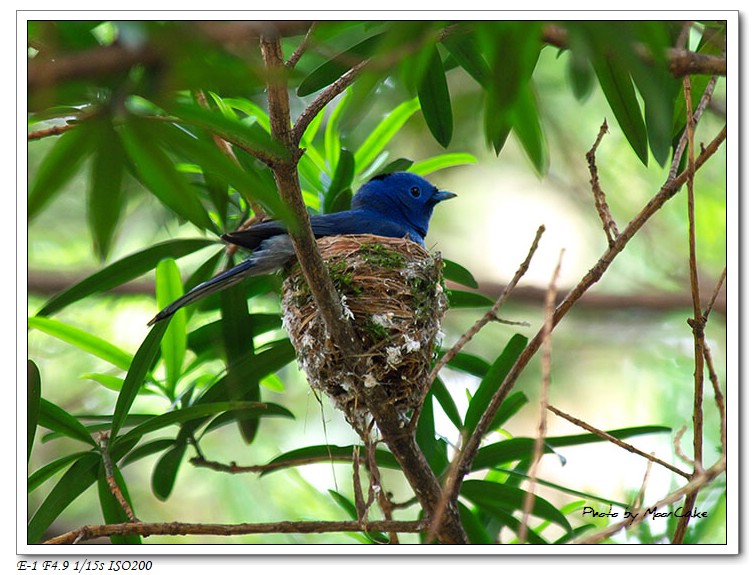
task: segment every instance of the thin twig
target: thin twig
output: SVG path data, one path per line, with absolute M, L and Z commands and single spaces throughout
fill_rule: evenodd
M 597 211 L 603 225 L 603 229 L 607 239 L 609 247 L 613 245 L 615 237 L 619 235 L 619 231 L 615 221 L 612 216 L 605 195 L 599 183 L 598 172 L 596 161 L 596 155 L 597 149 L 604 136 L 608 131 L 608 125 L 606 120 L 604 119 L 595 142 L 590 150 L 587 152 L 586 157 L 591 178 L 591 185 Z
M 359 446 L 355 445 L 353 446 L 352 465 L 352 479 L 355 502 L 355 505 L 357 521 L 361 524 L 365 523 L 367 520 L 368 507 L 365 503 L 361 486 L 359 469 L 360 465 Z
M 708 303 L 703 314 L 703 320 L 706 324 L 711 311 L 712 310 L 721 289 L 726 278 L 726 266 L 725 266 L 719 279 L 715 287 Z
M 44 542 L 44 544 L 71 544 L 114 535 L 138 535 L 144 537 L 155 535 L 201 535 L 230 536 L 254 534 L 289 533 L 324 533 L 343 532 L 388 531 L 414 533 L 425 531 L 428 523 L 425 519 L 417 521 L 374 521 L 361 524 L 357 521 L 287 521 L 271 523 L 212 524 L 171 522 L 167 523 L 127 523 L 100 525 L 88 525 L 52 538 Z
M 542 377 L 540 400 L 539 422 L 532 455 L 532 462 L 529 472 L 529 488 L 524 500 L 522 515 L 519 527 L 518 538 L 520 543 L 526 542 L 528 520 L 534 506 L 535 498 L 536 479 L 544 447 L 544 440 L 547 430 L 547 412 L 549 400 L 549 390 L 551 378 L 551 363 L 553 316 L 555 308 L 556 290 L 556 285 L 562 262 L 564 251 L 562 248 L 548 288 L 545 303 L 544 336 L 541 355 Z
M 510 281 L 505 287 L 492 307 L 471 327 L 462 335 L 452 348 L 447 351 L 436 363 L 425 386 L 429 387 L 435 379 L 442 368 L 457 355 L 466 344 L 488 323 L 492 321 L 497 321 L 497 314 L 529 267 L 531 261 L 538 246 L 540 240 L 546 228 L 542 225 L 538 228 L 527 255 Z
M 703 407 L 704 353 L 705 340 L 704 329 L 705 325 L 702 308 L 697 265 L 696 244 L 694 188 L 695 171 L 694 123 L 691 94 L 691 82 L 689 76 L 683 78 L 683 87 L 687 113 L 687 127 L 686 125 L 688 161 L 686 185 L 687 185 L 687 206 L 688 218 L 690 291 L 692 296 L 694 318 L 687 321 L 692 328 L 694 345 L 693 452 L 696 467 L 702 466 L 703 448 Z M 682 544 L 689 522 L 689 517 L 685 513 L 677 524 L 672 543 Z M 687 497 L 684 504 L 684 512 L 692 511 L 697 496 L 697 492 L 691 492 Z
M 27 140 L 30 141 L 41 139 L 47 137 L 60 135 L 76 127 L 77 123 L 69 123 L 69 124 L 54 126 L 30 132 L 27 135 Z
M 548 405 L 548 409 L 555 414 L 588 431 L 593 434 L 602 438 L 630 452 L 641 456 L 668 469 L 673 472 L 687 479 L 691 478 L 692 474 L 684 471 L 619 439 L 579 419 L 560 410 L 552 405 Z
M 113 466 L 109 450 L 109 432 L 103 431 L 97 434 L 98 445 L 102 459 L 107 483 L 112 494 L 116 499 L 124 511 L 131 522 L 136 522 L 140 521 L 136 517 L 131 506 L 124 496 L 120 488 L 117 484 L 114 474 Z
M 292 69 L 294 68 L 305 51 L 308 47 L 311 40 L 311 36 L 315 28 L 316 24 L 314 21 L 308 29 L 301 43 L 297 47 L 289 58 L 284 64 L 287 68 Z
M 715 401 L 719 412 L 720 420 L 720 433 L 721 449 L 723 453 L 726 453 L 727 439 L 727 421 L 725 401 L 719 383 L 718 377 L 713 364 L 713 360 L 710 348 L 706 342 L 704 350 L 705 361 L 708 368 L 709 376 L 713 389 Z
M 644 495 L 649 481 L 650 472 L 652 468 L 653 462 L 652 460 L 648 460 L 646 467 L 645 473 L 639 490 L 632 504 L 632 510 L 637 511 L 640 507 L 641 504 L 644 499 Z M 654 453 L 650 455 L 654 455 Z
M 684 425 L 678 430 L 673 439 L 674 451 L 677 456 L 678 457 L 696 471 L 700 471 L 700 468 L 697 467 L 695 461 L 687 456 L 684 452 L 681 446 L 681 440 L 684 434 L 688 429 L 686 425 Z

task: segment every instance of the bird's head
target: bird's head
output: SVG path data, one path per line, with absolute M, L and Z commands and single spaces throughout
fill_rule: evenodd
M 423 239 L 426 235 L 433 209 L 439 202 L 456 197 L 454 193 L 440 190 L 435 186 L 423 178 L 415 174 L 407 172 L 395 172 L 376 176 L 363 185 L 354 197 L 352 203 L 352 209 L 361 209 L 379 213 L 383 217 L 392 221 L 407 225 L 418 233 Z

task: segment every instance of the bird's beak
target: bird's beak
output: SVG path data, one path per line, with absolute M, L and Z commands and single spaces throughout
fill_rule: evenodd
M 451 199 L 458 195 L 454 193 L 449 191 L 442 191 L 438 190 L 433 194 L 432 198 L 435 204 L 440 202 Z

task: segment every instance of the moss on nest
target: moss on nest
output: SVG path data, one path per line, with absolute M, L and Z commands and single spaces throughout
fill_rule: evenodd
M 407 239 L 386 238 L 372 235 L 331 236 L 318 240 L 318 246 L 343 303 L 345 312 L 353 323 L 358 338 L 367 356 L 365 373 L 356 374 L 343 371 L 340 353 L 327 336 L 308 287 L 297 264 L 292 267 L 283 285 L 282 303 L 285 323 L 298 357 L 299 363 L 313 388 L 326 392 L 352 423 L 367 411 L 359 390 L 380 385 L 397 409 L 402 411 L 417 408 L 431 367 L 436 340 L 447 304 L 442 285 L 442 261 L 439 254 L 430 255 L 424 248 Z

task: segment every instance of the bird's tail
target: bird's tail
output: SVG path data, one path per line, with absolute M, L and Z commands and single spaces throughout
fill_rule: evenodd
M 259 249 L 248 258 L 232 268 L 193 288 L 184 295 L 160 311 L 148 324 L 150 326 L 161 320 L 168 318 L 181 308 L 214 293 L 224 290 L 248 277 L 267 274 L 278 270 L 295 254 L 289 235 L 278 235 L 262 242 Z

